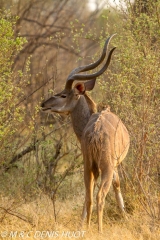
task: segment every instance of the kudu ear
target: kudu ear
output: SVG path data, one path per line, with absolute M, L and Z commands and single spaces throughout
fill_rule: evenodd
M 82 95 L 86 92 L 84 91 L 90 91 L 94 88 L 96 79 L 95 77 L 94 79 L 92 79 L 86 82 L 82 83 L 81 82 L 77 83 L 74 87 L 75 91 L 79 94 Z
M 86 91 L 90 91 L 94 88 L 96 80 L 96 78 L 92 79 L 84 83 Z

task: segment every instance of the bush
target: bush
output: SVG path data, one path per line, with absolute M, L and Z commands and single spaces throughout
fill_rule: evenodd
M 18 37 L 15 38 L 14 33 L 14 27 L 17 21 L 17 17 L 11 17 L 10 13 L 5 11 L 3 13 L 1 10 L 0 15 L 0 107 L 0 144 L 0 163 L 5 162 L 7 158 L 11 155 L 12 151 L 14 151 L 14 147 L 16 143 L 13 139 L 14 135 L 19 127 L 19 125 L 23 120 L 23 110 L 18 107 L 18 103 L 19 99 L 23 94 L 22 86 L 24 88 L 24 81 L 20 81 L 22 77 L 21 71 L 15 72 L 13 69 L 14 57 L 21 49 L 26 40 L 24 38 Z
M 128 13 L 123 20 L 123 26 L 119 31 L 118 24 L 114 26 L 114 31 L 120 33 L 116 36 L 115 40 L 117 47 L 112 64 L 112 71 L 106 72 L 109 76 L 109 81 L 102 81 L 101 89 L 104 92 L 102 101 L 106 104 L 112 105 L 111 106 L 112 111 L 116 112 L 125 123 L 130 133 L 131 141 L 130 153 L 126 162 L 128 169 L 129 177 L 135 187 L 138 198 L 141 193 L 146 201 L 151 215 L 154 215 L 152 207 L 154 206 L 155 201 L 154 197 L 157 198 L 157 194 L 159 182 L 158 176 L 160 171 L 159 166 L 159 153 L 160 140 L 159 136 L 160 118 L 160 94 L 160 59 L 159 55 L 160 43 L 160 26 L 159 19 L 160 5 L 159 1 L 154 3 L 150 1 L 147 1 L 148 10 L 145 12 L 141 12 L 136 8 L 130 8 Z M 151 196 L 153 197 L 151 201 Z

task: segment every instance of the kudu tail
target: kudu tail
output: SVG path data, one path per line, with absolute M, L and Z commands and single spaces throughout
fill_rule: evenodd
M 94 177 L 95 182 L 96 182 L 99 176 L 99 172 L 100 174 L 99 169 L 97 162 L 93 160 L 92 165 L 92 170 Z

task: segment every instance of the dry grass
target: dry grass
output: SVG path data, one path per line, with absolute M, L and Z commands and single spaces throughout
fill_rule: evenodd
M 0 189 L 0 239 L 10 240 L 13 239 L 23 239 L 27 240 L 42 239 L 71 239 L 114 240 L 158 240 L 160 235 L 160 224 L 149 217 L 136 199 L 130 193 L 130 191 L 124 191 L 125 200 L 128 204 L 127 208 L 130 213 L 127 220 L 122 218 L 116 206 L 114 195 L 112 192 L 112 188 L 106 199 L 106 204 L 104 214 L 104 229 L 103 234 L 99 234 L 97 230 L 97 217 L 95 203 L 94 204 L 91 227 L 88 231 L 85 224 L 82 229 L 80 226 L 80 219 L 84 198 L 84 193 L 83 172 L 79 171 L 74 175 L 67 177 L 59 189 L 55 205 L 56 213 L 56 223 L 55 220 L 53 204 L 50 198 L 42 193 L 40 189 L 30 181 L 27 180 L 31 178 L 31 170 L 29 169 L 26 175 L 22 171 L 15 172 L 13 171 L 6 175 L 1 175 L 0 180 L 1 184 Z
M 159 225 L 155 223 L 143 212 L 136 212 L 132 215 L 129 215 L 128 219 L 126 220 L 122 218 L 117 219 L 117 220 L 104 216 L 104 233 L 100 235 L 97 231 L 96 214 L 94 209 L 91 228 L 88 232 L 85 225 L 81 230 L 80 227 L 80 216 L 82 208 L 82 200 L 83 196 L 79 195 L 73 197 L 72 199 L 58 202 L 58 200 L 56 204 L 57 216 L 57 224 L 54 220 L 54 215 L 53 206 L 51 200 L 47 197 L 41 194 L 40 198 L 28 203 L 21 202 L 17 202 L 14 200 L 7 197 L 1 197 L 0 204 L 1 207 L 0 216 L 1 223 L 0 228 L 1 239 L 71 239 L 83 239 L 90 240 L 88 239 L 113 240 L 123 240 L 121 239 L 130 240 L 134 239 L 137 240 L 158 240 L 160 235 L 160 230 Z M 4 212 L 1 208 L 8 209 L 8 213 Z M 17 216 L 10 215 L 12 213 Z

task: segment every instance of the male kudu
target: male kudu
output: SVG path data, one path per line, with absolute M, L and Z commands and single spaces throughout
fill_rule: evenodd
M 108 68 L 114 48 L 110 51 L 103 67 L 98 72 L 91 74 L 80 74 L 80 72 L 89 71 L 87 70 L 95 69 L 105 58 L 108 45 L 113 35 L 105 41 L 105 43 L 101 57 L 94 63 L 85 66 L 81 66 L 73 70 L 67 78 L 64 90 L 50 98 L 41 105 L 43 111 L 53 113 L 53 112 L 60 113 L 70 114 L 72 121 L 74 131 L 77 137 L 80 142 L 84 161 L 84 179 L 86 191 L 85 201 L 82 216 L 82 221 L 87 215 L 87 224 L 90 225 L 93 201 L 93 191 L 95 183 L 100 173 L 101 176 L 101 181 L 97 196 L 98 227 L 100 232 L 102 232 L 102 224 L 103 210 L 105 201 L 105 197 L 109 190 L 112 182 L 116 197 L 117 202 L 121 210 L 124 211 L 124 206 L 123 199 L 121 194 L 119 178 L 117 170 L 118 165 L 125 157 L 128 151 L 130 141 L 128 132 L 126 128 L 119 118 L 108 109 L 105 110 L 100 113 L 96 112 L 96 105 L 92 99 L 87 95 L 86 91 L 90 91 L 94 88 L 96 77 L 100 76 Z M 76 85 L 72 87 L 74 80 L 81 80 Z

